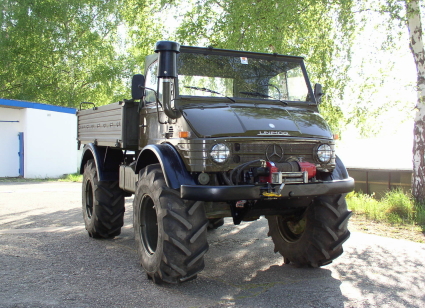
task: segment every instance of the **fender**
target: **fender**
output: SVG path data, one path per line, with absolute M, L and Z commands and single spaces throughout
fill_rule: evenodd
M 180 189 L 180 185 L 195 185 L 195 182 L 188 172 L 180 156 L 174 147 L 169 144 L 162 144 L 158 145 L 149 145 L 143 148 L 137 159 L 136 168 L 136 174 L 138 174 L 140 170 L 148 165 L 156 163 L 160 163 L 166 182 L 167 186 L 173 189 Z
M 350 178 L 347 170 L 341 159 L 336 155 L 335 160 L 335 168 L 332 173 L 329 174 L 323 177 L 322 180 L 327 181 L 335 181 L 346 180 Z
M 84 167 L 88 160 L 94 159 L 98 176 L 98 181 L 115 181 L 119 180 L 119 166 L 123 159 L 123 153 L 121 149 L 115 149 L 108 147 L 103 147 L 97 146 L 93 143 L 89 143 L 84 146 L 82 156 L 80 168 L 80 174 L 84 174 Z
M 349 175 L 347 170 L 345 166 L 339 157 L 336 154 L 336 169 L 338 169 L 340 174 L 338 180 L 347 179 L 349 178 Z

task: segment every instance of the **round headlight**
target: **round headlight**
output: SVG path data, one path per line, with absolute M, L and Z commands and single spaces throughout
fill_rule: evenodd
M 218 163 L 222 163 L 226 161 L 228 158 L 230 154 L 230 149 L 224 144 L 217 144 L 213 146 L 210 152 L 210 157 L 211 155 L 212 160 Z
M 328 163 L 331 159 L 332 155 L 332 151 L 331 147 L 327 144 L 321 144 L 317 149 L 317 156 L 319 161 L 324 163 Z

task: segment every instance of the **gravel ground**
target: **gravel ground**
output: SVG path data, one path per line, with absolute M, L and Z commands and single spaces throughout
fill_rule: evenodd
M 38 182 L 32 183 L 0 183 L 0 307 L 236 307 L 425 307 L 425 270 L 423 264 L 425 257 L 425 244 L 354 232 L 345 245 L 345 253 L 331 264 L 319 269 L 296 268 L 290 265 L 282 265 L 282 258 L 273 252 L 273 244 L 266 235 L 268 229 L 266 219 L 234 226 L 228 218 L 224 226 L 209 233 L 210 250 L 205 258 L 206 268 L 195 280 L 178 285 L 155 285 L 148 279 L 139 265 L 133 239 L 131 198 L 126 199 L 125 225 L 120 236 L 112 240 L 96 240 L 89 238 L 83 226 L 81 211 L 81 183 Z

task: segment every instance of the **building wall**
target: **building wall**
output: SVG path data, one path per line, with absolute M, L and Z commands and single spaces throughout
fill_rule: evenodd
M 19 176 L 19 146 L 18 133 L 23 131 L 22 113 L 23 109 L 7 108 L 0 107 L 0 177 L 15 177 Z
M 31 178 L 61 177 L 64 174 L 77 172 L 77 143 L 76 139 L 77 135 L 77 119 L 75 114 L 64 113 L 53 111 L 28 108 L 24 109 L 24 122 L 25 164 L 25 169 L 24 178 Z

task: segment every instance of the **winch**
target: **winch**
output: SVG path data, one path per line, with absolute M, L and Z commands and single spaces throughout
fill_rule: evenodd
M 265 161 L 261 167 L 252 169 L 254 177 L 258 176 L 259 178 L 258 182 L 261 183 L 282 184 L 283 183 L 287 184 L 294 183 L 308 183 L 309 179 L 310 179 L 316 176 L 316 165 L 308 162 L 303 162 L 295 161 L 280 163 L 276 163 L 268 161 Z

